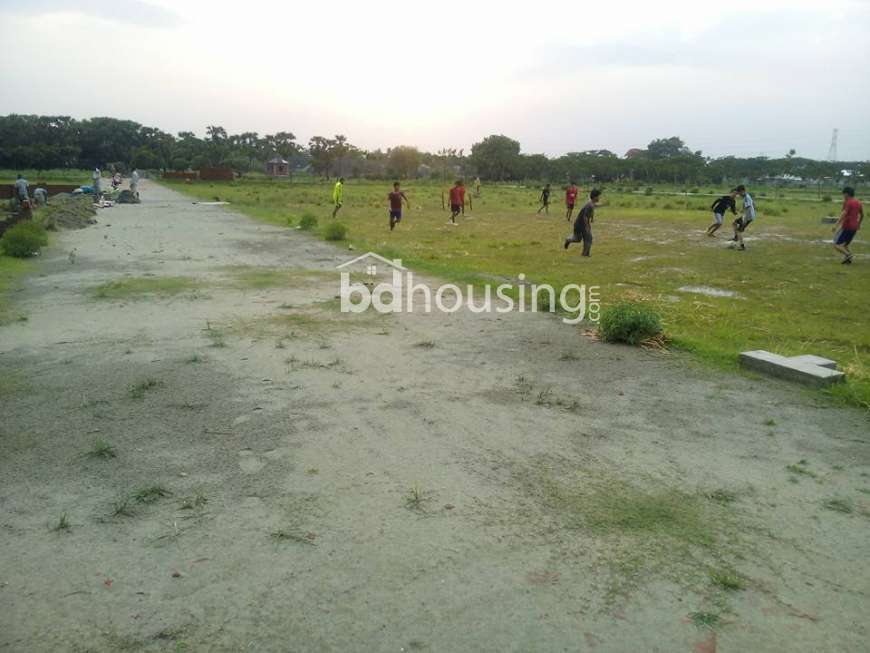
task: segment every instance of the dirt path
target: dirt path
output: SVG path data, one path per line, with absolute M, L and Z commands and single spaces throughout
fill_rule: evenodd
M 832 407 L 817 396 L 780 383 L 700 369 L 687 358 L 595 343 L 551 316 L 533 314 L 348 316 L 336 315 L 337 272 L 349 253 L 290 230 L 259 225 L 222 207 L 198 205 L 172 191 L 144 182 L 142 204 L 105 210 L 94 228 L 62 233 L 18 299 L 27 320 L 0 328 L 0 651 L 687 651 L 867 651 L 870 438 L 866 414 Z M 99 438 L 112 445 L 115 457 L 93 455 Z M 71 528 L 55 530 L 65 512 Z

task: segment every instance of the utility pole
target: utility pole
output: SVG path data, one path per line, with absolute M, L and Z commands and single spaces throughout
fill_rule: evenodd
M 838 129 L 834 127 L 833 131 L 827 159 L 830 162 L 836 162 L 838 159 L 838 155 L 837 151 L 838 145 Z

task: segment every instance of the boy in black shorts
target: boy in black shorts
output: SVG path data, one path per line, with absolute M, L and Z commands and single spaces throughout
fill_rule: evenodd
M 388 199 L 390 203 L 390 210 L 389 214 L 390 230 L 393 231 L 397 223 L 401 221 L 402 217 L 402 202 L 404 201 L 406 206 L 410 209 L 410 204 L 405 194 L 400 189 L 400 184 L 397 180 L 393 185 L 393 191 L 388 194 Z
M 544 188 L 542 189 L 540 197 L 541 206 L 536 213 L 540 214 L 543 210 L 547 215 L 548 213 L 550 190 L 550 184 L 546 184 Z
M 583 242 L 583 256 L 590 256 L 592 240 L 591 223 L 594 219 L 594 209 L 600 197 L 601 191 L 597 189 L 593 189 L 590 193 L 590 199 L 581 209 L 575 221 L 573 231 L 573 235 L 567 238 L 564 243 L 564 247 L 566 251 L 571 243 Z

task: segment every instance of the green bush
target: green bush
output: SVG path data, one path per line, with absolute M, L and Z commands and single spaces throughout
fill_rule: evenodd
M 823 195 L 821 199 L 822 202 L 829 203 L 832 201 L 832 197 L 829 195 Z
M 341 241 L 345 239 L 348 230 L 344 224 L 337 222 L 331 222 L 325 226 L 323 234 L 324 238 L 329 241 Z
M 602 339 L 607 342 L 620 342 L 635 345 L 662 333 L 661 318 L 655 310 L 641 303 L 628 301 L 621 301 L 602 310 L 599 325 L 599 329 Z
M 292 227 L 295 219 L 294 216 L 288 216 L 287 219 L 287 225 L 288 227 Z
M 42 247 L 48 244 L 47 233 L 42 226 L 33 222 L 21 222 L 6 231 L 0 241 L 0 249 L 5 255 L 21 258 L 29 257 L 39 252 Z
M 644 193 L 646 195 L 652 195 L 653 193 L 653 188 L 651 187 L 646 187 Z
M 316 227 L 318 223 L 317 218 L 312 213 L 306 212 L 301 217 L 299 224 L 299 228 L 303 230 L 310 230 Z

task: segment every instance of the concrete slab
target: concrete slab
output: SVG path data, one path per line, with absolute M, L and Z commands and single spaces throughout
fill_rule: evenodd
M 837 369 L 837 365 L 836 361 L 822 357 L 810 354 L 805 355 L 801 355 L 787 358 L 789 360 L 797 362 L 814 364 L 823 367 L 836 370 Z
M 740 364 L 744 367 L 769 374 L 776 377 L 794 381 L 817 387 L 825 387 L 833 384 L 845 381 L 845 374 L 825 365 L 818 364 L 813 360 L 817 359 L 829 364 L 835 362 L 819 357 L 810 357 L 809 360 L 806 356 L 786 357 L 762 350 L 756 350 L 741 353 L 739 357 Z

